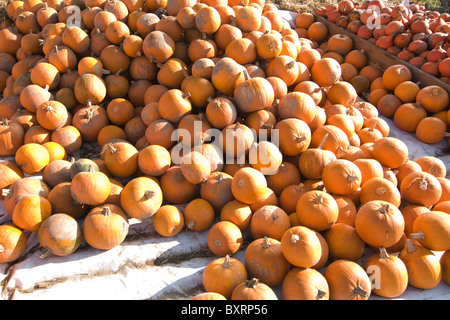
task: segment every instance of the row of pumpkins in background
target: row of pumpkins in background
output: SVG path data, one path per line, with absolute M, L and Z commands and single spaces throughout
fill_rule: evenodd
M 448 12 L 441 13 L 437 11 L 427 10 L 424 5 L 417 3 L 407 5 L 397 4 L 391 7 L 381 0 L 365 1 L 360 5 L 355 4 L 352 0 L 345 0 L 317 8 L 315 12 L 319 15 L 360 37 L 371 42 L 377 46 L 410 63 L 414 66 L 440 79 L 446 83 L 450 83 L 450 17 Z M 375 20 L 374 11 L 378 7 L 377 20 Z
M 435 288 L 442 280 L 449 282 L 450 181 L 446 177 L 445 163 L 433 156 L 408 161 L 408 147 L 400 140 L 389 136 L 389 125 L 378 116 L 380 104 L 359 101 L 354 77 L 363 77 L 404 102 L 399 108 L 424 108 L 425 115 L 414 129 L 420 139 L 446 120 L 430 115 L 447 110 L 446 92 L 437 86 L 397 91 L 398 86 L 413 86 L 408 69 L 397 64 L 384 72 L 368 65 L 364 52 L 349 49 L 349 42 L 340 35 L 329 37 L 327 28 L 311 15 L 298 15 L 296 26 L 308 23 L 307 38 L 299 37 L 300 27 L 291 28 L 274 5 L 252 0 L 244 5 L 219 0 L 200 3 L 188 0 L 148 1 L 86 0 L 82 13 L 84 28 L 64 26 L 71 5 L 56 1 L 11 1 L 6 10 L 16 23 L 0 30 L 0 66 L 7 75 L 1 103 L 0 153 L 15 160 L 0 162 L 0 170 L 5 210 L 13 222 L 0 226 L 1 262 L 14 262 L 26 252 L 28 232 L 37 232 L 44 256 L 50 253 L 65 256 L 78 249 L 83 238 L 92 247 L 106 251 L 123 243 L 128 233 L 128 219 L 151 219 L 158 235 L 171 237 L 186 228 L 195 232 L 208 230 L 207 246 L 218 258 L 205 267 L 203 283 L 206 293 L 195 298 L 255 298 L 255 292 L 268 299 L 275 297 L 271 286 L 282 285 L 282 299 L 368 299 L 372 292 L 384 297 L 401 296 L 408 284 L 425 289 Z M 177 128 L 192 132 L 196 120 L 203 123 L 199 137 L 184 138 L 180 143 L 192 149 L 175 162 L 173 134 Z M 376 252 L 365 264 L 379 266 L 383 281 L 379 288 L 372 288 L 368 273 L 357 263 L 367 245 Z M 249 164 L 221 163 L 225 156 L 236 158 L 236 141 L 243 141 L 246 155 L 258 154 Z M 99 159 L 68 159 L 79 151 L 83 143 L 101 146 Z M 194 138 L 207 142 L 211 128 L 220 130 L 221 149 L 209 142 L 194 146 Z M 257 134 L 268 128 L 278 130 L 280 147 Z M 245 264 L 231 257 L 239 250 L 245 250 Z M 243 249 L 243 231 L 251 233 L 252 242 Z M 54 9 L 59 21 L 37 19 L 44 10 L 52 20 Z M 403 124 L 413 121 L 411 116 L 396 119 Z M 440 142 L 440 130 L 430 136 Z M 42 180 L 26 176 L 42 173 Z M 444 252 L 441 260 L 431 250 Z M 237 287 L 243 289 L 240 295 L 233 294 Z

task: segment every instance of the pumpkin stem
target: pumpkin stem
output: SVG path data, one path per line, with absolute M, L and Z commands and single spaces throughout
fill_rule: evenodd
M 321 299 L 325 296 L 326 296 L 327 293 L 324 291 L 320 289 L 318 289 L 317 298 L 315 299 Z
M 185 99 L 189 98 L 191 96 L 190 92 L 185 92 L 182 94 L 182 98 Z
M 262 244 L 262 247 L 265 249 L 269 248 L 271 245 L 269 241 L 269 238 L 266 236 L 264 236 Z
M 385 194 L 386 190 L 385 188 L 381 187 L 378 188 L 377 187 L 375 191 L 377 195 L 381 195 L 380 196 Z
M 349 174 L 347 178 L 348 181 L 358 180 L 360 178 L 355 174 Z
M 117 152 L 117 147 L 116 149 L 110 141 L 108 144 L 107 142 L 107 145 L 111 153 L 113 153 L 113 154 Z
M 245 282 L 245 286 L 248 288 L 254 289 L 258 286 L 259 282 L 260 281 L 256 278 L 251 278 L 253 279 L 247 280 Z
M 224 263 L 223 261 L 222 267 L 227 268 L 231 268 L 230 257 L 231 256 L 227 255 L 224 258 Z
M 4 251 L 4 247 L 1 243 L 0 245 L 0 253 L 3 253 Z
M 361 296 L 365 298 L 366 298 L 370 295 L 360 286 L 358 285 L 354 288 L 353 293 Z
M 387 214 L 389 211 L 389 204 L 386 204 L 382 206 L 379 210 L 380 213 L 383 214 Z
M 411 238 L 416 239 L 425 239 L 425 234 L 424 232 L 420 230 L 419 232 L 415 233 L 411 233 L 410 236 Z
M 190 220 L 187 225 L 187 228 L 193 230 L 196 224 L 196 222 L 192 220 Z
M 314 204 L 323 204 L 324 200 L 323 202 L 323 198 L 320 194 L 313 200 Z
M 0 125 L 5 126 L 7 126 L 9 122 L 10 121 L 6 118 L 3 118 L 1 121 Z
M 88 172 L 92 173 L 96 171 L 95 170 L 94 165 L 90 164 L 89 167 L 89 168 Z
M 111 216 L 112 214 L 111 210 L 109 206 L 105 206 L 102 210 L 101 213 L 106 216 Z
M 323 138 L 321 142 L 318 147 L 319 150 L 322 149 L 323 146 L 325 142 L 329 135 L 329 133 L 326 133 Z
M 416 248 L 413 243 L 411 239 L 406 239 L 405 248 L 406 246 L 406 251 L 407 253 L 411 253 L 416 251 Z
M 295 244 L 299 242 L 300 241 L 300 237 L 296 234 L 293 234 L 290 239 L 290 242 L 293 244 Z
M 50 255 L 50 253 L 51 255 L 53 251 L 49 248 L 42 248 L 42 250 L 40 254 L 39 253 L 39 258 L 41 258 L 41 259 L 46 257 Z
M 144 197 L 145 195 L 146 199 L 148 199 L 152 198 L 155 194 L 155 192 L 151 190 L 147 190 L 144 192 Z
M 380 253 L 380 257 L 381 259 L 385 259 L 389 258 L 389 255 L 385 247 L 379 247 Z
M 2 189 L 2 193 L 1 193 L 3 197 L 10 197 L 13 193 L 14 192 L 10 189 Z

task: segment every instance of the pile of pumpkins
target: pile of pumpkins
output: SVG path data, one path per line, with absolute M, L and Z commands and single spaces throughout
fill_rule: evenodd
M 204 291 L 192 299 L 276 299 L 274 286 L 281 286 L 282 299 L 368 299 L 372 293 L 389 298 L 400 296 L 409 285 L 428 290 L 450 280 L 450 181 L 446 177 L 446 166 L 439 158 L 427 155 L 413 162 L 403 141 L 389 136 L 389 128 L 372 103 L 359 100 L 356 87 L 345 79 L 346 73 L 339 56 L 362 76 L 381 71 L 367 65 L 362 52 L 344 53 L 334 50 L 326 26 L 314 20 L 314 15 L 299 15 L 293 28 L 274 5 L 260 0 L 243 1 L 207 0 L 199 2 L 192 0 L 71 0 L 14 0 L 5 8 L 11 22 L 4 22 L 0 34 L 0 65 L 4 97 L 0 103 L 0 155 L 6 158 L 0 164 L 0 180 L 4 207 L 12 222 L 0 226 L 0 263 L 13 263 L 25 253 L 29 234 L 37 231 L 43 259 L 46 255 L 68 256 L 78 249 L 82 241 L 99 250 L 109 250 L 124 243 L 129 229 L 129 219 L 150 219 L 157 234 L 168 238 L 186 230 L 207 232 L 207 248 L 218 257 L 205 267 L 203 281 Z M 403 85 L 408 79 L 387 71 L 380 76 L 383 86 Z M 76 158 L 83 145 L 100 147 L 98 158 Z M 434 89 L 422 91 L 421 105 L 435 104 Z M 374 251 L 363 267 L 358 263 L 367 247 Z M 69 24 L 78 7 L 81 12 L 81 25 Z M 232 257 L 240 250 L 245 250 L 245 262 Z M 245 233 L 250 235 L 249 245 L 244 245 Z M 306 36 L 300 35 L 306 26 Z
M 316 13 L 334 23 L 383 49 L 418 68 L 440 79 L 445 83 L 450 83 L 450 17 L 448 12 L 441 13 L 437 11 L 427 10 L 423 4 L 417 3 L 412 3 L 408 5 L 397 4 L 390 6 L 383 0 L 364 1 L 359 5 L 351 0 L 346 0 L 331 4 L 316 9 Z M 380 25 L 374 25 L 378 20 Z M 374 19 L 375 14 L 379 20 Z

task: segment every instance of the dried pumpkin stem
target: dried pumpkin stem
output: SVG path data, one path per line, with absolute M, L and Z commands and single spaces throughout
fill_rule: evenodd
M 245 281 L 245 286 L 248 288 L 254 289 L 258 286 L 259 282 L 260 281 L 256 278 L 253 278 Z
M 411 239 L 406 239 L 405 248 L 406 246 L 406 251 L 407 253 L 411 253 L 416 251 L 416 248 L 413 243 Z
M 389 255 L 385 247 L 379 247 L 380 253 L 380 257 L 381 259 L 385 259 L 389 258 Z
M 325 143 L 325 142 L 329 135 L 329 133 L 326 133 L 323 138 L 321 142 L 318 147 L 319 150 L 323 148 L 323 146 Z
M 299 242 L 300 241 L 300 237 L 296 234 L 293 234 L 290 239 L 290 242 L 293 244 L 295 244 Z
M 39 253 L 39 258 L 43 259 L 52 254 L 53 251 L 49 248 L 42 248 L 42 250 L 40 254 Z
M 230 257 L 231 256 L 227 255 L 224 258 L 224 263 L 223 261 L 222 267 L 227 268 L 231 268 Z
M 411 233 L 410 236 L 411 238 L 416 239 L 425 239 L 425 233 L 422 231 L 420 231 L 416 233 Z
M 103 215 L 107 216 L 111 216 L 112 214 L 111 210 L 109 206 L 107 206 L 103 208 L 101 212 Z
M 360 286 L 358 285 L 354 288 L 353 293 L 361 296 L 365 298 L 366 298 L 370 295 Z
M 320 289 L 318 289 L 318 291 L 316 299 L 321 299 L 328 294 L 324 291 Z
M 262 247 L 266 249 L 270 247 L 271 245 L 269 241 L 269 238 L 266 236 L 264 236 L 262 244 Z
M 152 198 L 155 194 L 155 192 L 151 190 L 146 190 L 144 193 L 145 198 L 148 199 Z

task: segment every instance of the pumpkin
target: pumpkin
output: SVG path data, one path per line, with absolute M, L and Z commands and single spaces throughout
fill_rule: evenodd
M 70 215 L 63 213 L 58 213 L 50 216 L 42 223 L 38 231 L 38 240 L 42 248 L 42 252 L 39 256 L 42 258 L 48 255 L 53 254 L 59 256 L 66 256 L 71 254 L 78 249 L 82 241 L 82 231 L 76 220 Z
M 308 124 L 314 119 L 316 112 L 316 105 L 313 99 L 308 94 L 301 92 L 294 91 L 287 94 L 281 98 L 278 104 L 278 114 L 281 119 L 296 118 L 301 120 Z
M 156 181 L 149 177 L 142 176 L 133 179 L 126 183 L 122 191 L 120 199 L 121 206 L 128 215 L 130 217 L 140 219 L 144 219 L 153 216 L 162 204 L 162 200 L 163 194 L 161 188 Z
M 252 211 L 249 205 L 243 203 L 237 200 L 231 200 L 225 204 L 222 208 L 220 212 L 220 221 L 229 221 L 233 223 L 238 226 L 241 231 L 243 231 L 250 225 L 250 221 L 252 217 Z
M 302 195 L 299 199 L 296 206 L 296 210 L 298 218 L 301 224 L 302 225 L 317 231 L 323 231 L 330 228 L 334 224 L 338 217 L 339 211 L 336 201 L 331 195 L 323 191 L 317 190 L 311 190 Z
M 282 251 L 286 259 L 294 266 L 304 268 L 309 268 L 315 265 L 320 260 L 322 253 L 322 247 L 319 238 L 313 230 L 303 226 L 294 226 L 286 230 L 280 241 Z
M 361 172 L 358 166 L 352 162 L 348 160 L 342 159 L 338 159 L 331 162 L 325 166 L 322 172 L 322 177 L 324 184 L 328 191 L 336 194 L 343 195 L 347 195 L 352 193 L 358 189 L 361 185 Z
M 445 163 L 439 158 L 435 156 L 422 156 L 415 161 L 421 168 L 424 171 L 431 174 L 436 177 L 445 177 L 447 171 Z
M 398 168 L 407 160 L 408 156 L 408 148 L 404 142 L 399 139 L 392 137 L 384 137 L 374 142 L 373 149 L 373 158 L 378 161 L 384 166 L 394 169 Z
M 331 58 L 322 58 L 313 65 L 311 69 L 311 74 L 312 80 L 316 83 L 321 87 L 328 87 L 338 82 L 339 78 L 341 77 L 342 71 L 340 64 L 335 60 Z
M 195 295 L 190 299 L 193 300 L 227 300 L 223 295 L 218 293 L 212 292 L 204 292 Z
M 448 106 L 449 100 L 449 96 L 447 92 L 442 88 L 433 84 L 432 86 L 427 86 L 423 88 L 417 93 L 416 97 L 416 101 L 424 108 L 429 112 L 434 113 L 444 110 Z
M 43 103 L 47 101 L 51 100 L 52 95 L 50 91 L 48 86 L 43 88 L 36 84 L 30 84 L 23 89 L 20 94 L 20 101 L 23 107 L 31 112 L 36 113 L 37 107 Z
M 229 99 L 224 97 L 216 97 L 212 99 L 209 99 L 205 111 L 206 117 L 209 123 L 214 127 L 220 130 L 234 123 L 237 117 L 237 111 L 236 107 L 233 102 Z
M 75 83 L 74 90 L 75 96 L 78 102 L 86 106 L 89 102 L 93 105 L 96 105 L 102 102 L 106 96 L 106 88 L 104 80 L 95 74 L 85 73 L 78 78 Z
M 81 172 L 89 172 L 92 166 L 94 171 L 100 171 L 98 166 L 97 163 L 90 159 L 86 158 L 81 158 L 71 163 L 70 171 L 70 175 L 71 179 L 73 179 L 75 175 Z
M 241 247 L 243 242 L 242 233 L 238 226 L 233 223 L 229 221 L 219 221 L 212 226 L 208 231 L 207 240 L 208 247 L 212 253 L 218 256 L 224 256 L 236 253 Z
M 30 177 L 25 177 L 19 179 L 15 181 L 10 185 L 9 189 L 3 189 L 2 194 L 4 203 L 4 207 L 7 214 L 11 216 L 16 205 L 24 196 L 31 195 L 39 195 L 45 198 L 49 195 L 50 188 L 44 181 Z
M 0 156 L 14 156 L 18 150 L 23 145 L 24 141 L 25 132 L 21 125 L 16 122 L 10 121 L 6 119 L 2 119 L 0 122 Z
M 300 156 L 298 160 L 298 164 L 300 171 L 302 175 L 309 179 L 320 179 L 322 176 L 323 168 L 329 163 L 336 160 L 336 155 L 332 151 L 323 149 L 322 148 L 329 134 L 325 134 L 322 140 L 319 145 L 307 149 L 300 153 Z
M 413 233 L 409 234 L 411 239 L 417 239 L 420 244 L 427 248 L 431 250 L 438 251 L 444 251 L 448 250 L 448 232 L 449 234 L 448 221 L 449 215 L 444 212 L 433 210 L 431 211 L 425 212 L 417 216 L 413 223 Z
M 371 293 L 371 283 L 369 278 L 364 269 L 354 261 L 344 260 L 336 260 L 327 266 L 323 274 L 329 285 L 329 293 L 330 300 L 367 300 Z
M 400 191 L 402 198 L 406 201 L 411 204 L 417 204 L 422 205 L 429 208 L 430 207 L 438 202 L 442 194 L 442 187 L 438 179 L 431 174 L 423 171 L 419 172 L 413 171 L 404 177 L 401 183 L 400 187 Z
M 42 173 L 42 178 L 44 182 L 48 184 L 52 188 L 58 184 L 63 182 L 70 181 L 71 179 L 70 169 L 72 164 L 71 162 L 66 160 L 59 159 L 51 162 L 46 166 Z
M 16 164 L 21 168 L 24 173 L 31 174 L 35 174 L 43 170 L 49 162 L 50 158 L 47 149 L 43 146 L 37 143 L 30 143 L 22 145 L 16 152 L 15 157 Z
M 244 260 L 245 266 L 249 276 L 256 277 L 265 284 L 272 286 L 280 284 L 289 270 L 290 266 L 289 262 L 285 258 L 281 250 L 281 245 L 279 241 L 265 236 L 265 237 L 253 240 L 246 248 Z
M 85 172 L 79 172 L 73 177 L 71 185 L 72 195 L 74 199 L 84 204 L 96 206 L 102 204 L 106 200 L 109 195 L 111 190 L 111 186 L 109 178 L 103 173 L 98 171 L 95 171 L 93 166 L 89 166 L 89 171 Z
M 247 272 L 243 263 L 236 259 L 226 255 L 227 256 L 218 258 L 210 262 L 203 271 L 202 282 L 206 291 L 218 293 L 229 299 L 230 298 L 235 287 L 247 279 Z
M 256 278 L 252 278 L 238 285 L 233 291 L 231 296 L 231 300 L 278 300 L 278 299 L 275 293 L 271 288 L 271 287 L 266 284 L 261 282 Z
M 0 189 L 5 189 L 11 185 L 11 184 L 20 179 L 24 177 L 24 175 L 22 171 L 14 162 L 5 160 L 7 161 L 2 161 L 0 164 Z
M 281 293 L 284 300 L 329 300 L 329 287 L 325 278 L 319 271 L 311 268 L 300 268 L 296 267 L 291 269 L 286 275 L 282 283 Z
M 7 263 L 12 262 L 20 258 L 25 251 L 27 246 L 27 237 L 26 233 L 16 226 L 7 224 L 0 225 L 0 263 Z
M 265 193 L 267 186 L 267 181 L 264 176 L 261 172 L 253 168 L 249 167 L 243 167 L 236 172 L 233 177 L 231 187 L 232 192 L 235 198 L 240 201 L 247 204 L 251 204 L 264 199 Z
M 264 205 L 255 211 L 252 216 L 250 222 L 250 231 L 253 239 L 257 239 L 262 237 L 267 236 L 274 239 L 279 241 L 288 228 L 290 228 L 290 221 L 288 216 L 286 212 L 277 206 L 273 205 Z
M 159 63 L 163 63 L 169 59 L 174 53 L 175 47 L 175 43 L 171 37 L 164 32 L 155 30 L 147 34 L 143 40 L 142 49 L 145 56 L 150 59 L 151 62 Z
M 415 133 L 417 138 L 421 141 L 428 144 L 434 144 L 438 143 L 444 139 L 446 132 L 446 125 L 444 121 L 439 118 L 435 117 L 426 117 L 419 121 L 417 125 Z
M 186 203 L 194 199 L 197 189 L 197 185 L 190 183 L 184 176 L 179 166 L 173 165 L 161 176 L 160 180 L 160 184 L 164 199 L 172 203 L 181 204 Z
M 401 201 L 401 195 L 399 190 L 395 184 L 382 176 L 383 177 L 375 177 L 369 180 L 363 185 L 361 186 L 360 197 L 360 201 L 362 205 L 370 201 L 377 200 L 382 200 L 388 202 L 397 207 L 400 207 Z
M 236 123 L 229 125 L 222 129 L 218 138 L 218 142 L 225 154 L 226 159 L 225 160 L 226 163 L 236 161 L 239 165 L 245 160 L 245 156 L 255 141 L 256 135 L 248 126 L 237 121 Z
M 192 105 L 189 99 L 189 93 L 184 93 L 178 89 L 170 89 L 161 96 L 158 105 L 158 111 L 162 118 L 177 124 L 183 117 L 191 112 Z M 166 108 L 169 104 L 172 108 Z
M 32 195 L 27 195 L 21 198 L 17 203 L 14 208 L 12 215 L 12 220 L 15 225 L 20 228 L 32 232 L 37 232 L 42 224 L 47 218 L 51 216 L 52 210 L 50 202 L 45 198 L 36 194 Z
M 182 172 L 184 176 L 190 183 L 194 184 L 198 184 L 206 180 L 207 176 L 211 173 L 211 166 L 209 162 L 206 157 L 199 152 L 195 151 L 192 151 L 182 157 L 180 161 L 180 167 Z
M 260 141 L 259 143 L 255 143 L 250 147 L 249 152 L 249 161 L 252 167 L 263 173 L 265 175 L 272 175 L 278 172 L 279 167 L 282 162 L 282 154 L 276 145 L 271 142 L 267 141 Z
M 279 197 L 283 190 L 290 185 L 296 185 L 300 184 L 301 177 L 300 176 L 300 172 L 296 165 L 290 162 L 283 161 L 279 167 L 278 171 L 274 174 L 267 176 L 268 187 Z
M 78 109 L 73 116 L 72 121 L 72 125 L 77 128 L 81 135 L 82 141 L 97 141 L 98 135 L 102 128 L 108 125 L 108 119 L 106 110 L 102 107 L 95 105 L 89 104 Z
M 365 248 L 365 243 L 359 236 L 354 226 L 352 226 L 345 223 L 336 223 L 327 230 L 325 234 L 325 238 L 327 242 L 329 250 L 329 255 L 332 259 L 337 260 L 344 260 L 355 261 L 359 260 L 362 256 Z
M 118 142 L 114 143 L 110 142 L 105 145 L 106 147 L 106 151 L 104 154 L 104 158 L 106 166 L 108 170 L 113 176 L 118 177 L 126 177 L 130 176 L 137 171 L 138 167 L 138 161 L 139 151 L 131 144 L 127 142 Z
M 39 124 L 44 128 L 53 131 L 61 128 L 67 123 L 68 117 L 68 113 L 67 109 L 64 104 L 58 101 L 51 100 L 46 102 L 45 102 L 40 105 L 36 108 L 36 117 Z
M 53 187 L 48 194 L 47 198 L 50 202 L 52 207 L 52 214 L 62 213 L 63 212 L 68 215 L 76 219 L 77 219 L 84 215 L 87 209 L 87 207 L 74 200 L 71 194 L 71 182 L 67 181 L 58 184 Z
M 303 154 L 308 148 L 310 144 L 311 138 L 311 131 L 309 127 L 305 121 L 295 118 L 287 118 L 281 120 L 277 122 L 274 129 L 278 130 L 279 142 L 279 146 L 280 150 L 284 155 L 289 156 L 295 156 Z
M 200 194 L 201 198 L 208 202 L 214 209 L 215 212 L 220 212 L 225 204 L 234 199 L 231 189 L 232 176 L 224 172 L 218 171 L 211 173 L 204 182 L 200 185 Z
M 161 146 L 157 145 L 150 145 L 139 151 L 138 158 L 138 167 L 144 174 L 152 176 L 159 176 L 165 173 L 170 166 L 171 162 L 170 152 L 165 148 Z
M 331 151 L 337 158 L 341 158 L 347 149 L 350 144 L 349 140 L 347 136 L 343 130 L 337 127 L 330 125 L 325 124 L 319 127 L 312 133 L 311 138 L 311 148 L 317 148 L 321 145 L 321 149 Z
M 215 64 L 213 71 L 211 75 L 211 81 L 214 87 L 219 91 L 224 94 L 229 95 L 233 94 L 236 85 L 245 80 L 243 71 L 242 66 L 232 59 L 227 57 L 225 57 L 218 60 Z
M 128 234 L 129 226 L 126 214 L 120 207 L 110 204 L 94 207 L 88 214 L 84 220 L 82 230 L 83 228 L 83 234 L 86 241 L 90 246 L 100 250 L 108 250 L 120 245 Z
M 410 132 L 415 132 L 417 127 L 418 123 L 427 116 L 427 112 L 421 105 L 414 103 L 405 103 L 398 107 L 394 114 L 393 120 L 396 126 L 405 131 Z M 405 121 L 406 118 L 409 121 Z
M 179 233 L 182 229 L 184 225 L 184 217 L 182 212 L 176 207 L 172 205 L 162 205 L 156 212 L 152 217 L 153 225 L 156 232 L 160 235 L 164 237 L 168 237 L 173 236 Z
M 442 274 L 441 266 L 438 257 L 430 250 L 422 246 L 415 246 L 411 239 L 406 239 L 406 245 L 400 252 L 398 256 L 404 263 L 408 272 L 408 284 L 416 288 L 423 289 L 431 289 L 437 286 L 441 282 Z
M 376 247 L 390 247 L 399 241 L 403 234 L 405 223 L 403 216 L 398 208 L 390 203 L 382 200 L 373 200 L 362 205 L 359 209 L 355 219 L 355 227 L 358 234 L 364 242 Z
M 247 73 L 245 72 L 243 73 L 246 74 L 246 80 L 236 85 L 233 92 L 234 102 L 235 100 L 236 105 L 240 111 L 247 113 L 264 109 L 270 106 L 274 101 L 274 91 L 272 86 L 269 81 L 264 78 L 260 77 L 249 78 Z
M 184 223 L 186 227 L 190 230 L 199 232 L 207 229 L 213 224 L 215 216 L 214 215 L 214 209 L 210 203 L 206 200 L 199 198 L 191 201 L 187 204 L 183 211 Z

